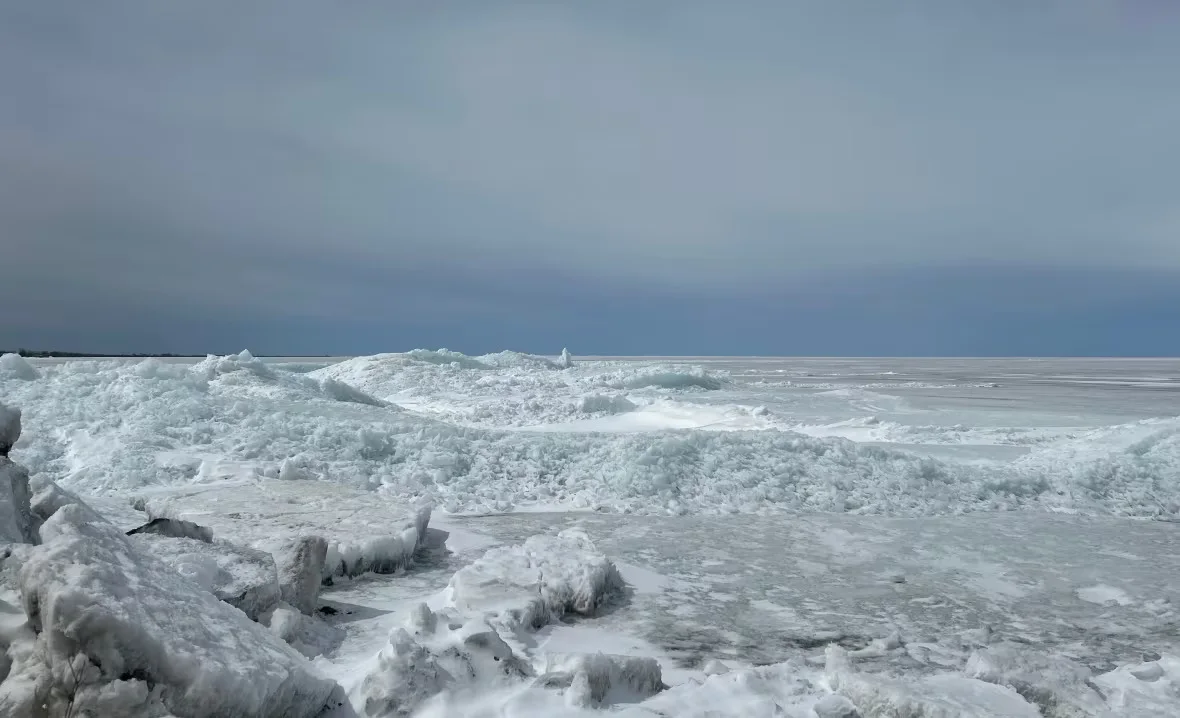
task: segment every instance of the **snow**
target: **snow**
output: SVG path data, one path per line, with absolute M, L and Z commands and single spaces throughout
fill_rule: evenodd
M 37 637 L 35 648 L 13 667 L 13 674 L 0 687 L 0 706 L 13 711 L 7 715 L 33 715 L 33 706 L 47 703 L 54 714 L 73 701 L 75 714 L 146 715 L 152 710 L 180 715 L 317 716 L 335 693 L 334 684 L 315 675 L 303 657 L 240 612 L 197 587 L 161 561 L 139 550 L 111 524 L 96 519 L 79 505 L 61 507 L 41 528 L 42 545 L 34 549 L 19 572 L 22 606 Z

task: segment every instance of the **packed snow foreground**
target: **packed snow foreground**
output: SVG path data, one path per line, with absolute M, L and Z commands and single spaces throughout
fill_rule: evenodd
M 544 650 L 539 636 L 549 629 L 602 619 L 642 588 L 581 529 L 556 531 L 488 549 L 459 563 L 442 589 L 393 612 L 387 635 L 359 662 L 341 664 L 338 651 L 355 636 L 323 591 L 376 576 L 406 581 L 452 537 L 430 523 L 444 516 L 532 507 L 668 514 L 759 513 L 810 510 L 920 516 L 1025 508 L 1172 517 L 1180 513 L 1180 488 L 1158 480 L 1177 465 L 1177 426 L 1153 426 L 1130 447 L 1113 447 L 1101 462 L 1032 456 L 1005 475 L 838 439 L 814 439 L 783 430 L 768 412 L 719 407 L 709 429 L 651 433 L 503 431 L 564 422 L 589 422 L 651 410 L 675 418 L 677 392 L 715 392 L 727 378 L 684 366 L 625 367 L 507 353 L 482 357 L 422 351 L 352 360 L 303 374 L 270 366 L 247 354 L 211 358 L 191 367 L 160 363 L 79 362 L 40 368 L 11 355 L 0 361 L 0 395 L 27 412 L 0 403 L 0 716 L 368 716 L 788 716 L 828 718 L 883 716 L 1175 716 L 1180 705 L 1180 658 L 1168 653 L 1096 673 L 1067 658 L 989 635 L 962 647 L 967 660 L 912 672 L 868 667 L 882 656 L 903 659 L 924 649 L 895 634 L 857 647 L 824 646 L 822 663 L 796 659 L 759 667 L 710 662 L 700 676 L 673 682 L 668 665 L 651 656 Z M 1108 590 L 1093 600 L 1119 602 Z

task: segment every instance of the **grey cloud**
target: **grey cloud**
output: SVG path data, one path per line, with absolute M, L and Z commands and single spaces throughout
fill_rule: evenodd
M 362 3 L 330 8 L 320 3 L 73 3 L 48 1 L 0 9 L 0 82 L 7 101 L 0 109 L 0 224 L 9 258 L 23 267 L 0 292 L 57 278 L 113 301 L 152 297 L 231 311 L 239 287 L 269 311 L 313 315 L 334 311 L 373 312 L 395 294 L 403 306 L 437 312 L 514 311 L 515 303 L 493 308 L 451 286 L 475 286 L 482 272 L 518 279 L 550 274 L 576 282 L 695 285 L 743 292 L 808 276 L 982 263 L 1179 268 L 1180 100 L 1174 92 L 1177 14 L 1142 5 L 1144 15 L 1111 12 L 1109 2 L 852 4 L 720 3 Z

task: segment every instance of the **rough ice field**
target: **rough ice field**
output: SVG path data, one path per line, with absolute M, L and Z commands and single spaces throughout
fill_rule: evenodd
M 23 429 L 10 454 L 33 475 L 32 512 L 49 527 L 42 546 L 13 546 L 0 562 L 0 700 L 26 700 L 50 684 L 58 706 L 84 671 L 86 704 L 108 715 L 199 715 L 260 658 L 245 649 L 231 661 L 219 653 L 244 640 L 282 660 L 228 712 L 308 711 L 346 695 L 326 716 L 841 716 L 1166 716 L 1180 714 L 1179 550 L 1174 521 L 1180 508 L 1180 360 L 568 360 L 507 353 L 473 358 L 442 350 L 340 360 L 259 360 L 246 353 L 197 361 L 0 361 L 0 402 L 21 408 Z M 125 619 L 118 566 L 162 587 L 139 600 L 164 616 L 173 604 L 198 607 L 206 627 L 154 625 L 142 636 Z M 193 687 L 163 659 L 118 672 L 144 645 L 180 656 L 209 654 L 209 677 Z M 23 621 L 39 612 L 40 596 L 60 603 L 60 638 Z M 119 536 L 156 518 L 163 534 Z M 80 624 L 69 611 L 101 616 L 111 624 Z M 84 496 L 87 507 L 48 480 Z
M 408 500 L 423 499 L 451 513 L 499 512 L 537 507 L 656 514 L 743 513 L 815 511 L 914 516 L 1014 509 L 1047 509 L 1149 517 L 1175 517 L 1180 510 L 1180 397 L 1176 364 L 1146 367 L 1159 381 L 1148 381 L 1134 364 L 1099 365 L 1107 379 L 1072 379 L 1070 363 L 933 371 L 922 367 L 870 372 L 855 364 L 838 389 L 839 371 L 817 371 L 806 363 L 710 362 L 696 363 L 580 361 L 567 368 L 545 358 L 509 353 L 473 358 L 441 350 L 349 359 L 311 371 L 291 371 L 248 355 L 211 358 L 191 366 L 152 360 L 49 363 L 37 368 L 18 358 L 6 360 L 0 376 L 0 397 L 24 409 L 26 433 L 14 453 L 29 469 L 89 495 L 255 476 L 329 481 Z

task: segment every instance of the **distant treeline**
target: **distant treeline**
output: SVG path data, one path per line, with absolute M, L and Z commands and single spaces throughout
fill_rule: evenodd
M 160 354 L 146 354 L 142 353 L 122 354 L 84 353 L 50 350 L 46 351 L 30 350 L 22 348 L 14 350 L 0 350 L 0 354 L 14 353 L 27 358 L 77 358 L 84 357 L 107 358 L 184 358 L 203 355 L 191 355 L 164 353 Z

